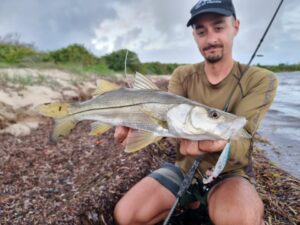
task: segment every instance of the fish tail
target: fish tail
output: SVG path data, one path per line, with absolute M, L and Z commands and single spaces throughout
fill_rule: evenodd
M 55 119 L 55 123 L 54 128 L 49 138 L 49 140 L 51 143 L 55 143 L 62 137 L 63 137 L 67 136 L 76 125 L 78 121 L 74 119 L 74 118 L 70 116 L 65 116 L 67 117 L 57 118 Z
M 71 104 L 67 103 L 48 103 L 44 104 L 37 106 L 37 111 L 41 114 L 48 117 L 59 118 L 64 117 L 68 115 L 70 110 Z

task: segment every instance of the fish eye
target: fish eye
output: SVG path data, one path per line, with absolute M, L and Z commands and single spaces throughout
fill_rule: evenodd
M 209 113 L 209 117 L 213 119 L 218 119 L 221 115 L 218 111 L 214 110 L 210 110 Z

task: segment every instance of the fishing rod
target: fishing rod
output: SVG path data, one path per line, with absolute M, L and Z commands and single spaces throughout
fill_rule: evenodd
M 196 170 L 200 164 L 201 158 L 202 157 L 195 159 L 191 167 L 185 176 L 183 181 L 180 186 L 179 190 L 176 196 L 176 200 L 174 204 L 172 206 L 170 211 L 163 224 L 164 225 L 168 225 L 171 217 L 172 216 L 174 211 L 178 204 L 180 199 L 183 195 L 189 188 L 191 184 L 195 174 Z M 278 13 L 278 12 L 282 5 L 284 0 L 281 0 L 276 10 L 259 42 L 249 61 L 246 67 L 242 73 L 241 72 L 241 76 L 236 85 L 232 91 L 225 105 L 224 109 L 225 113 L 228 109 L 229 104 L 235 90 L 240 83 L 240 81 L 243 76 L 247 71 L 249 68 L 251 63 L 255 57 L 257 53 L 258 49 L 259 49 L 273 22 Z M 210 189 L 206 189 L 207 192 Z
M 234 92 L 239 84 L 240 84 L 240 80 L 241 80 L 243 76 L 248 70 L 259 49 L 265 38 L 270 28 L 273 23 L 274 20 L 278 13 L 278 12 L 282 5 L 284 0 L 281 0 L 267 27 L 260 40 L 256 48 L 251 57 L 244 70 L 241 74 L 241 76 L 236 85 L 233 89 L 225 105 L 223 110 L 226 112 L 228 110 L 229 104 Z
M 261 45 L 264 40 L 264 39 L 268 32 L 274 20 L 277 15 L 278 12 L 281 7 L 281 4 L 282 6 L 284 0 L 281 0 L 281 1 L 278 6 L 273 16 L 264 33 L 262 37 L 253 54 L 247 65 L 249 66 L 255 57 L 257 53 L 257 52 Z

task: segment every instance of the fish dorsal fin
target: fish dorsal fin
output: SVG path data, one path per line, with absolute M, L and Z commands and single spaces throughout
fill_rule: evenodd
M 137 72 L 136 72 L 134 81 L 133 86 L 134 89 L 138 89 L 142 90 L 141 89 L 145 90 L 145 89 L 149 90 L 150 89 L 155 90 L 159 90 L 159 88 L 149 79 L 145 76 Z
M 98 80 L 97 81 L 97 86 L 95 91 L 93 95 L 102 95 L 103 93 L 119 89 L 121 88 L 120 86 L 114 83 L 108 81 L 106 80 L 100 79 Z
M 150 144 L 155 142 L 161 139 L 161 137 L 159 137 L 150 132 L 141 130 L 130 130 L 126 141 L 126 147 L 125 152 L 126 152 L 130 153 L 135 152 L 149 145 Z
M 90 135 L 95 136 L 100 135 L 104 133 L 112 127 L 111 125 L 100 123 L 102 122 L 95 122 L 91 124 L 91 129 L 92 127 L 90 134 Z

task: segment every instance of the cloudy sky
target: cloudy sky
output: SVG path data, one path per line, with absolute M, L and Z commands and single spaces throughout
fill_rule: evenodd
M 76 42 L 82 44 L 95 54 L 99 56 L 121 48 L 127 48 L 136 52 L 142 62 L 151 61 L 187 63 L 193 63 L 203 60 L 191 36 L 191 28 L 186 28 L 186 23 L 190 16 L 189 12 L 191 7 L 198 1 L 194 0 L 65 0 L 53 0 L 49 1 L 35 0 L 0 0 L 0 37 L 13 33 L 19 34 L 21 41 L 34 44 L 38 50 L 54 50 Z M 287 63 L 300 63 L 300 0 L 285 0 L 283 6 L 280 11 L 259 51 L 264 57 L 255 58 L 254 63 L 268 64 Z M 281 0 L 234 0 L 237 15 L 241 22 L 241 28 L 238 36 L 235 41 L 234 58 L 244 63 L 248 62 L 271 18 Z

